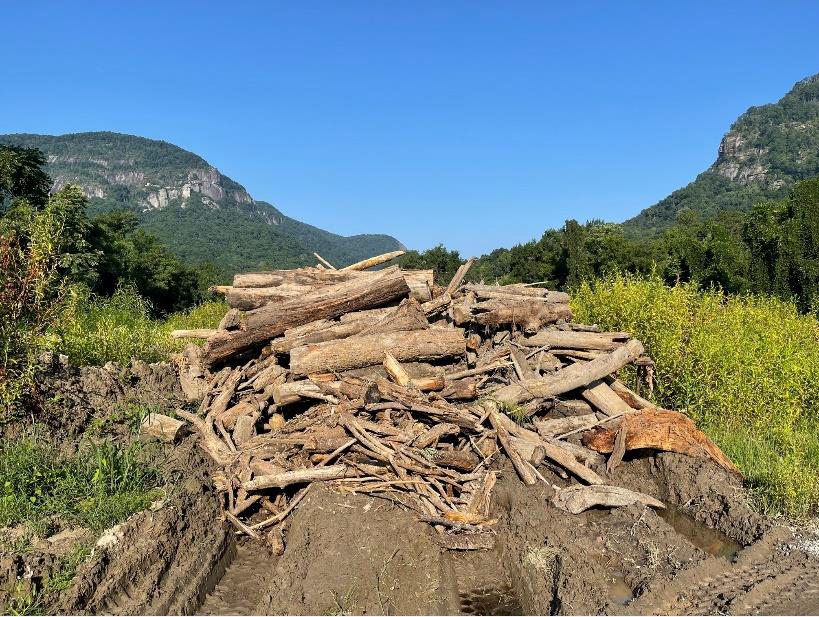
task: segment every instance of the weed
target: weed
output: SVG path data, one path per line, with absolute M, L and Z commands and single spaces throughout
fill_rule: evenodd
M 116 426 L 121 425 L 125 426 L 131 434 L 138 434 L 142 423 L 145 417 L 156 410 L 148 406 L 135 403 L 128 403 L 126 404 L 117 406 L 113 412 L 107 416 L 100 418 L 94 418 L 89 424 L 86 434 L 94 436 L 99 436 L 111 433 Z
M 0 445 L 0 525 L 9 526 L 28 521 L 35 527 L 46 524 L 49 517 L 58 516 L 65 521 L 99 531 L 120 522 L 132 513 L 146 508 L 158 495 L 157 487 L 161 478 L 157 465 L 150 460 L 150 455 L 139 442 L 126 447 L 107 442 L 90 443 L 71 457 L 62 456 L 50 445 L 32 440 L 24 439 Z
M 792 302 L 750 295 L 726 296 L 716 289 L 702 291 L 690 283 L 666 287 L 659 278 L 618 275 L 591 283 L 584 283 L 573 293 L 572 308 L 578 320 L 614 330 L 627 330 L 642 341 L 656 364 L 655 402 L 669 408 L 684 409 L 734 461 L 746 476 L 761 510 L 803 518 L 819 508 L 819 322 L 814 316 L 800 314 Z
M 44 591 L 62 591 L 71 586 L 77 569 L 88 557 L 91 553 L 91 546 L 86 543 L 78 543 L 65 555 L 60 558 L 55 570 L 47 580 L 44 585 Z
M 40 588 L 32 581 L 27 584 L 23 581 L 19 581 L 16 585 L 5 605 L 2 610 L 6 614 L 17 616 L 37 615 L 42 614 L 43 610 L 41 592 Z

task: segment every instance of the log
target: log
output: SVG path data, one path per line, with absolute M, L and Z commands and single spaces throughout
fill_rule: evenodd
M 449 283 L 445 291 L 445 294 L 452 295 L 460 286 L 465 276 L 475 261 L 475 257 L 470 257 L 464 264 L 460 265 L 455 274 Z
M 657 499 L 645 494 L 620 487 L 607 485 L 589 486 L 575 485 L 559 489 L 553 497 L 552 502 L 560 509 L 573 514 L 578 514 L 594 506 L 620 507 L 638 503 L 657 508 L 664 509 L 665 505 Z
M 374 274 L 322 288 L 299 297 L 252 311 L 243 317 L 244 330 L 229 332 L 219 332 L 209 339 L 205 346 L 203 360 L 208 365 L 212 365 L 282 334 L 288 329 L 320 319 L 336 317 L 347 312 L 375 307 L 408 295 L 409 289 L 398 267 L 391 267 Z
M 372 257 L 347 266 L 341 269 L 341 271 L 361 271 L 387 262 L 405 254 L 405 251 L 399 250 Z
M 389 351 L 398 361 L 435 360 L 464 355 L 465 345 L 462 331 L 458 329 L 442 330 L 429 330 L 394 332 L 353 337 L 345 339 L 297 347 L 290 351 L 290 369 L 294 374 L 303 375 L 314 373 L 340 371 L 381 364 L 385 352 Z
M 524 484 L 531 485 L 537 483 L 537 476 L 533 467 L 521 457 L 521 455 L 515 447 L 502 419 L 503 417 L 498 410 L 498 405 L 494 401 L 486 400 L 481 405 L 487 414 L 492 426 L 496 431 L 498 440 L 515 468 Z
M 320 467 L 290 471 L 274 475 L 261 476 L 249 481 L 243 482 L 241 486 L 247 491 L 256 491 L 269 488 L 282 488 L 294 484 L 300 484 L 318 481 L 323 481 L 339 479 L 346 477 L 352 477 L 357 474 L 348 469 L 345 465 L 339 464 Z
M 188 330 L 175 330 L 171 331 L 170 336 L 175 339 L 185 338 L 208 339 L 218 331 L 213 329 L 190 329 Z
M 604 380 L 596 380 L 590 384 L 587 388 L 582 391 L 582 396 L 601 412 L 608 416 L 612 416 L 629 412 L 634 411 L 622 398 L 618 396 Z
M 429 392 L 440 391 L 444 389 L 446 385 L 444 378 L 439 376 L 434 376 L 432 377 L 423 377 L 411 378 L 410 386 L 424 392 Z
M 585 386 L 614 372 L 643 354 L 643 347 L 639 340 L 633 339 L 612 352 L 586 363 L 572 365 L 539 379 L 508 385 L 497 390 L 492 394 L 497 400 L 509 404 L 520 404 L 534 399 L 560 395 L 571 390 Z
M 517 347 L 509 345 L 510 355 L 516 374 L 521 381 L 539 378 L 539 374 L 530 366 L 524 353 Z
M 149 413 L 144 418 L 140 427 L 140 432 L 151 436 L 166 442 L 173 442 L 180 435 L 182 430 L 186 423 L 162 414 L 154 413 Z
M 476 455 L 468 451 L 454 450 L 445 450 L 439 449 L 434 452 L 432 460 L 436 465 L 447 467 L 469 472 L 473 471 L 481 461 Z
M 542 437 L 547 438 L 555 437 L 557 435 L 580 428 L 588 428 L 597 423 L 597 416 L 593 413 L 585 415 L 571 416 L 547 420 L 536 420 L 533 422 L 538 434 Z
M 316 252 L 313 252 L 314 256 L 316 257 L 318 261 L 327 267 L 332 270 L 336 270 L 338 269 Z
M 409 298 L 374 322 L 367 320 L 362 320 L 365 324 L 365 328 L 361 330 L 361 335 L 403 331 L 421 330 L 429 327 L 429 322 L 419 303 L 414 298 Z
M 474 292 L 478 298 L 498 298 L 512 296 L 523 296 L 532 299 L 537 299 L 552 303 L 569 303 L 569 294 L 563 292 L 551 291 L 544 289 L 520 286 L 518 285 L 494 286 L 479 284 L 467 284 L 464 289 Z
M 565 348 L 575 350 L 593 350 L 610 351 L 623 345 L 605 333 L 595 333 L 570 331 L 544 330 L 521 341 L 524 346 L 535 347 L 546 346 L 558 348 Z
M 703 433 L 697 429 L 695 423 L 688 417 L 677 412 L 654 409 L 646 409 L 629 413 L 616 422 L 609 422 L 606 427 L 598 427 L 585 433 L 582 439 L 583 445 L 599 452 L 609 453 L 613 451 L 617 433 L 624 426 L 626 431 L 625 444 L 625 451 L 647 448 L 681 453 L 694 457 L 707 457 L 731 473 L 741 475 L 738 470 L 719 448 Z
M 441 398 L 453 400 L 473 400 L 477 398 L 477 381 L 473 379 L 462 379 L 453 381 L 446 381 L 445 384 L 438 394 Z
M 440 423 L 430 428 L 416 438 L 413 442 L 413 446 L 419 449 L 423 449 L 434 445 L 443 437 L 449 435 L 456 435 L 460 433 L 460 427 L 451 423 Z
M 507 300 L 496 299 L 470 304 L 460 304 L 453 308 L 453 315 L 456 325 L 460 325 L 470 322 L 489 327 L 497 328 L 508 325 L 521 325 L 526 332 L 536 332 L 545 326 L 561 319 L 572 319 L 572 314 L 568 304 L 540 303 L 533 303 L 527 298 L 515 298 L 511 297 Z
M 332 285 L 352 280 L 363 275 L 353 271 L 326 270 L 308 267 L 289 270 L 279 270 L 267 272 L 243 273 L 234 275 L 232 288 L 262 288 L 279 286 L 285 284 L 292 284 L 306 286 L 319 286 Z
M 434 284 L 434 271 L 430 269 L 425 270 L 403 270 L 404 277 L 410 290 L 410 297 L 420 302 L 427 302 L 432 300 L 432 287 Z
M 338 400 L 323 394 L 319 386 L 308 381 L 298 381 L 273 386 L 272 393 L 274 401 L 277 405 L 282 406 L 292 404 L 306 398 L 325 400 L 334 404 L 338 402 Z

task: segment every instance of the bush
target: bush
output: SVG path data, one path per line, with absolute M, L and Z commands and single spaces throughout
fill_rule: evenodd
M 72 362 L 79 365 L 102 365 L 109 361 L 128 364 L 132 358 L 138 358 L 149 362 L 167 360 L 170 353 L 181 350 L 187 341 L 170 339 L 171 329 L 215 327 L 227 309 L 223 302 L 207 303 L 161 320 L 151 318 L 151 305 L 131 287 L 120 288 L 111 297 L 102 297 L 91 294 L 83 287 L 74 287 L 67 296 L 64 309 L 52 332 L 58 338 L 57 349 L 68 356 Z
M 739 466 L 755 490 L 761 507 L 768 512 L 784 512 L 793 516 L 807 516 L 819 506 L 819 354 L 819 322 L 812 316 L 800 315 L 793 303 L 771 298 L 748 295 L 726 296 L 716 289 L 701 291 L 693 283 L 668 287 L 657 277 L 640 278 L 627 275 L 617 275 L 582 285 L 573 293 L 572 307 L 578 320 L 610 329 L 628 331 L 641 340 L 656 363 L 655 402 L 666 407 L 684 410 L 712 437 Z

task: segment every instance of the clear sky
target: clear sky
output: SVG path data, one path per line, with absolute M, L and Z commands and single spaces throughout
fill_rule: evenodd
M 409 246 L 422 249 L 442 243 L 467 255 L 530 240 L 569 218 L 622 221 L 693 179 L 715 159 L 720 137 L 747 107 L 777 100 L 800 78 L 819 72 L 819 2 L 532 2 L 343 0 L 274 2 L 30 1 L 0 0 L 0 132 L 60 133 L 107 129 L 165 140 L 195 152 L 246 187 L 255 198 L 269 201 L 291 216 L 342 234 L 380 232 L 392 234 Z

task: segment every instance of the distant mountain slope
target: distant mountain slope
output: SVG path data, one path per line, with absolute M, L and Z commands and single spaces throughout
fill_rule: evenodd
M 314 250 L 337 265 L 345 265 L 372 255 L 403 248 L 395 238 L 385 235 L 340 236 L 285 216 L 269 203 L 254 200 L 243 187 L 196 155 L 166 142 L 110 132 L 92 132 L 57 136 L 22 134 L 0 135 L 0 143 L 40 148 L 47 155 L 49 171 L 57 188 L 69 183 L 79 184 L 90 199 L 89 212 L 95 213 L 124 208 L 137 213 L 142 227 L 155 234 L 182 257 L 197 261 L 212 261 L 228 272 L 315 264 Z
M 751 108 L 739 117 L 720 143 L 717 161 L 690 184 L 678 190 L 625 223 L 626 227 L 635 233 L 654 234 L 673 224 L 679 212 L 687 208 L 708 218 L 724 210 L 748 210 L 759 200 L 783 198 L 794 183 L 819 174 L 819 74 L 799 82 L 777 103 Z

